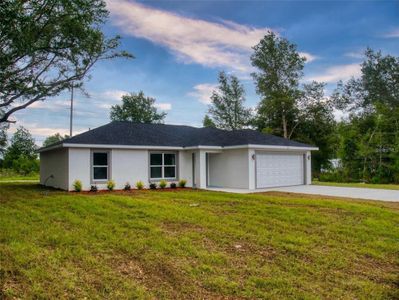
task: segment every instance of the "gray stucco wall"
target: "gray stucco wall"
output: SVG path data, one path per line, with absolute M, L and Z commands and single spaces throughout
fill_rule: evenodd
M 42 152 L 40 154 L 40 183 L 44 185 L 62 189 L 68 189 L 68 149 L 60 149 L 56 150 Z M 49 177 L 52 176 L 52 178 Z
M 209 160 L 208 165 L 208 185 L 216 187 L 237 188 L 249 188 L 249 168 L 248 149 L 235 149 L 233 150 L 225 150 L 220 153 L 210 153 L 208 157 Z

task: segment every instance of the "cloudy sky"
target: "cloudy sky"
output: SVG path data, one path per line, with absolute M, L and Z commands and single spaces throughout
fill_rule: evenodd
M 98 63 L 91 72 L 91 80 L 85 84 L 90 97 L 78 93 L 75 98 L 74 134 L 109 122 L 109 106 L 120 102 L 121 94 L 143 90 L 145 94 L 156 98 L 158 108 L 167 112 L 166 123 L 200 126 L 209 102 L 209 96 L 215 86 L 218 71 L 223 70 L 236 75 L 241 79 L 246 89 L 248 106 L 253 107 L 259 100 L 250 76 L 252 69 L 249 60 L 251 49 L 269 29 L 297 44 L 301 54 L 307 58 L 304 81 L 316 80 L 327 82 L 327 94 L 333 89 L 337 82 L 358 75 L 363 52 L 367 46 L 387 54 L 399 55 L 399 2 L 374 1 L 304 1 L 164 1 L 106 0 L 111 17 L 103 30 L 110 36 L 117 34 L 123 37 L 121 48 L 135 54 L 135 60 L 116 60 Z M 38 103 L 14 116 L 18 123 L 12 126 L 11 133 L 20 124 L 31 130 L 39 146 L 46 136 L 58 132 L 65 134 L 69 132 L 69 94 L 64 95 Z

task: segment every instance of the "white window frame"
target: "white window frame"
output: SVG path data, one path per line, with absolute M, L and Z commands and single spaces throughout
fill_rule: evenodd
M 97 183 L 106 182 L 108 181 L 110 176 L 109 172 L 110 168 L 110 152 L 108 151 L 95 150 L 91 151 L 91 179 L 92 183 Z M 103 153 L 107 154 L 107 165 L 94 165 L 94 154 L 98 154 L 96 153 Z M 94 176 L 94 168 L 98 167 L 105 168 L 107 169 L 107 178 L 105 179 L 95 179 Z
M 149 155 L 149 176 L 151 181 L 166 180 L 176 180 L 177 178 L 177 160 L 178 156 L 177 153 L 173 152 L 150 152 Z M 154 154 L 161 154 L 162 156 L 162 160 L 161 165 L 151 165 L 151 155 L 153 155 Z M 165 161 L 164 158 L 165 154 L 174 155 L 175 157 L 175 164 L 173 165 L 165 165 Z M 161 177 L 151 177 L 151 168 L 153 167 L 160 167 L 161 169 Z M 175 169 L 175 176 L 173 177 L 165 177 L 165 167 L 174 167 Z

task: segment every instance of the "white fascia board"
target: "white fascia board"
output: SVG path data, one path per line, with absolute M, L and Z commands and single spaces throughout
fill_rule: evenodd
M 206 146 L 200 145 L 198 146 L 194 146 L 184 147 L 185 150 L 187 150 L 202 149 L 207 150 L 221 150 L 224 148 L 220 146 Z
M 98 144 L 71 144 L 65 143 L 64 142 L 63 147 L 78 148 L 91 148 L 112 149 L 130 149 L 135 150 L 133 149 L 140 150 L 181 150 L 185 149 L 183 147 L 169 146 L 150 146 L 130 145 L 118 145 Z
M 202 146 L 204 145 L 186 147 L 170 146 L 155 146 L 123 145 L 96 144 L 77 144 L 63 143 L 47 148 L 39 149 L 38 152 L 43 152 L 48 151 L 59 148 L 90 148 L 113 149 L 117 149 L 156 150 L 193 150 L 197 149 L 210 150 L 238 149 L 251 149 L 274 150 L 289 150 L 296 151 L 300 150 L 304 151 L 317 150 L 320 148 L 316 147 L 307 147 L 285 146 L 263 145 L 249 144 L 245 145 L 227 146 L 224 147 L 220 146 Z
M 263 145 L 249 144 L 247 145 L 227 146 L 223 148 L 226 149 L 241 149 L 245 148 L 252 149 L 271 150 L 283 150 L 296 151 L 300 150 L 305 151 L 315 150 L 319 150 L 319 148 L 317 147 L 305 147 L 291 146 L 287 146 L 267 145 Z

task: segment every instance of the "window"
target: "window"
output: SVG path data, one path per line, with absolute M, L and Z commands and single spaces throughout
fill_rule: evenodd
M 108 152 L 93 152 L 92 155 L 92 174 L 93 180 L 98 181 L 107 181 L 108 179 Z
M 176 153 L 150 153 L 150 179 L 176 179 Z

